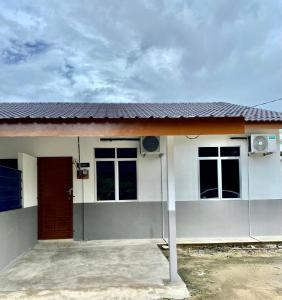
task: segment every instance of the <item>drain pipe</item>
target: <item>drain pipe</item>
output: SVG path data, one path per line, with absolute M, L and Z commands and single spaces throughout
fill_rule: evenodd
M 247 176 L 248 192 L 248 221 L 249 237 L 251 237 L 251 210 L 250 193 L 250 172 L 249 167 L 250 169 L 249 158 L 249 154 L 248 152 L 247 159 Z
M 260 242 L 261 241 L 252 236 L 252 232 L 251 215 L 251 204 L 250 187 L 250 165 L 249 160 L 250 162 L 250 156 L 248 152 L 247 159 L 247 173 L 248 179 L 247 177 L 248 191 L 248 219 L 249 233 L 249 237 L 258 242 Z
M 160 169 L 161 177 L 160 175 L 161 179 L 161 210 L 162 226 L 162 238 L 164 241 L 164 217 L 163 208 L 164 210 L 163 203 L 163 199 L 164 201 L 163 196 L 163 171 L 162 158 L 163 157 L 159 156 L 160 160 Z
M 85 219 L 84 221 L 85 215 L 84 197 L 84 183 L 83 179 L 81 179 L 81 183 L 82 199 L 82 209 L 81 213 L 82 217 L 82 239 L 84 242 L 85 238 Z M 80 142 L 80 138 L 78 135 L 77 139 L 78 151 L 79 169 L 80 171 L 81 157 Z

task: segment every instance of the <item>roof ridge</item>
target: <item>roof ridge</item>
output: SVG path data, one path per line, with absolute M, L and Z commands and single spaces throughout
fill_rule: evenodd
M 183 101 L 179 102 L 175 101 L 176 102 L 170 101 L 172 102 L 95 102 L 67 101 L 62 101 L 64 102 L 58 101 L 34 101 L 28 102 L 30 101 L 17 101 L 13 102 L 9 101 L 1 101 L 1 98 L 0 100 L 0 104 L 99 104 L 106 105 L 104 104 L 111 105 L 115 105 L 130 104 L 134 105 L 138 104 L 138 105 L 142 104 L 146 105 L 155 104 L 161 105 L 172 104 L 222 104 L 231 104 L 233 103 L 222 101 L 195 101 L 187 102 Z M 238 104 L 232 104 L 235 105 L 240 105 Z

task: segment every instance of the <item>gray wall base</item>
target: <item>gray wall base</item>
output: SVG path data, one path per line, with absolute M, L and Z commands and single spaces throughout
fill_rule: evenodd
M 275 236 L 282 236 L 282 200 L 258 200 L 256 201 L 251 201 L 250 211 L 251 217 L 251 234 L 254 236 L 266 236 L 270 235 Z
M 249 202 L 246 200 L 223 200 L 219 201 L 209 200 L 202 200 L 198 201 L 176 202 L 176 216 L 177 238 L 197 238 L 236 237 L 249 237 Z M 278 199 L 276 200 L 254 200 L 250 201 L 250 214 L 251 236 L 282 236 L 282 200 Z M 167 217 L 164 213 L 165 221 L 164 220 L 165 236 L 167 238 Z M 164 203 L 164 212 L 166 209 L 166 203 Z
M 107 203 L 90 203 L 84 204 L 84 234 L 85 240 L 106 239 L 131 239 L 154 238 L 160 238 L 162 235 L 162 219 L 161 202 L 126 202 L 114 203 L 111 202 Z M 74 240 L 82 240 L 83 223 L 82 225 L 83 208 L 83 204 L 74 204 Z
M 84 219 L 83 212 L 83 204 L 80 204 L 74 203 L 73 208 L 73 239 L 78 241 L 80 240 L 84 240 L 84 231 L 83 226 L 85 222 L 83 222 L 83 217 Z
M 166 202 L 126 202 L 114 203 L 111 202 L 107 203 L 87 203 L 84 207 L 84 231 L 83 228 L 83 215 L 82 204 L 74 204 L 74 240 L 83 240 L 83 231 L 85 240 L 106 239 L 162 238 L 162 223 L 164 223 L 164 236 L 168 238 L 167 223 L 168 225 Z M 178 238 L 219 237 L 245 237 L 249 236 L 249 204 L 247 200 L 223 200 L 219 201 L 209 200 L 201 200 L 199 201 L 190 201 L 176 202 L 176 226 Z M 253 236 L 274 235 L 282 235 L 282 200 L 251 200 L 251 233 Z M 161 219 L 163 214 L 164 220 Z
M 0 212 L 0 236 L 1 240 L 0 253 L 0 270 L 9 264 L 20 255 L 24 253 L 33 247 L 37 242 L 37 207 L 30 207 L 28 208 L 18 209 L 5 212 Z
M 248 201 L 232 200 L 217 201 L 211 200 L 203 200 L 199 201 L 177 202 L 176 207 L 177 238 L 200 237 L 231 237 L 248 236 L 249 232 L 248 215 Z

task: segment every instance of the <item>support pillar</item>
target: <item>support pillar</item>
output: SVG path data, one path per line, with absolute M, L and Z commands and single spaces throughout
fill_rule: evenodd
M 167 192 L 168 197 L 167 201 L 168 213 L 168 231 L 169 253 L 169 260 L 170 282 L 174 282 L 178 280 L 177 267 L 177 258 L 176 235 L 176 225 L 175 202 L 175 183 L 174 160 L 174 140 L 173 136 L 167 136 L 167 165 L 167 184 L 168 194 Z

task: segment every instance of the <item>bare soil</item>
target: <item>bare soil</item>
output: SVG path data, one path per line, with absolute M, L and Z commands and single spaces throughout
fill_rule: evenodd
M 257 244 L 251 245 L 207 246 L 206 247 L 185 245 L 178 246 L 178 271 L 183 280 L 186 284 L 191 294 L 191 299 L 231 300 L 236 299 L 250 300 L 261 299 L 282 300 L 282 244 Z M 168 251 L 163 249 L 164 254 L 168 256 Z

